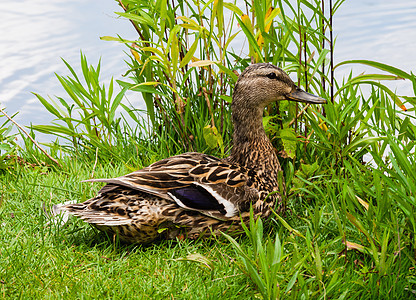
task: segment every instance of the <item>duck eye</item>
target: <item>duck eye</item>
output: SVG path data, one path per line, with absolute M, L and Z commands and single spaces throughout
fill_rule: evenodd
M 276 79 L 277 77 L 276 73 L 273 72 L 266 75 L 269 79 Z

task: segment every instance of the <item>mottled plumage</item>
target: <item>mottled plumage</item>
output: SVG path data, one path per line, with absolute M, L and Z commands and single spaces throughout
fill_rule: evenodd
M 194 239 L 220 230 L 235 233 L 241 231 L 240 217 L 246 222 L 249 217 L 249 209 L 252 204 L 255 216 L 268 217 L 270 213 L 270 208 L 280 204 L 281 198 L 278 192 L 277 178 L 281 168 L 275 151 L 264 131 L 262 123 L 263 109 L 272 102 L 282 100 L 289 100 L 313 103 L 326 103 L 324 99 L 304 92 L 295 85 L 286 73 L 276 66 L 262 63 L 249 66 L 239 77 L 233 94 L 232 115 L 234 126 L 234 143 L 231 155 L 223 160 L 206 154 L 191 152 L 164 159 L 142 169 L 118 178 L 85 180 L 89 182 L 103 182 L 108 183 L 99 192 L 97 196 L 80 204 L 61 204 L 54 207 L 54 211 L 64 211 L 76 216 L 104 231 L 118 235 L 121 240 L 127 242 L 149 243 L 159 239 L 172 239 L 182 235 Z

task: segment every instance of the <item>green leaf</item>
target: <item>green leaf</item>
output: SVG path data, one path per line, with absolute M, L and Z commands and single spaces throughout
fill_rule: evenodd
M 318 168 L 319 168 L 317 160 L 315 163 L 311 165 L 309 164 L 301 164 L 301 168 L 302 172 L 305 176 L 307 178 L 311 177 Z
M 353 215 L 348 212 L 346 212 L 346 215 L 350 222 L 360 231 L 366 236 L 369 241 L 371 241 L 371 237 L 367 230 L 366 230 L 361 222 Z
M 284 150 L 288 156 L 293 160 L 296 155 L 297 138 L 294 129 L 290 127 L 291 128 L 285 128 L 280 131 L 280 137 L 282 141 L 284 149 Z
M 178 16 L 177 19 L 181 20 L 186 23 L 180 24 L 181 27 L 198 31 L 205 29 L 205 28 L 202 27 L 196 22 L 190 18 L 183 16 Z
M 263 125 L 264 129 L 265 127 L 266 133 L 269 128 L 269 125 L 270 121 L 274 119 L 276 117 L 272 115 L 268 115 L 270 116 L 264 116 L 262 120 Z
M 32 127 L 33 129 L 43 133 L 50 134 L 63 134 L 69 136 L 75 136 L 76 134 L 77 133 L 71 130 L 66 127 L 58 125 L 32 125 Z
M 9 152 L 12 148 L 9 144 L 3 143 L 1 143 L 0 146 L 0 150 L 4 150 L 3 151 Z
M 361 64 L 370 66 L 390 73 L 395 74 L 400 77 L 403 78 L 411 80 L 413 79 L 413 76 L 404 71 L 386 64 L 368 60 L 347 60 L 337 64 L 334 68 L 334 69 L 340 66 L 347 64 Z
M 171 34 L 169 38 L 171 42 L 170 45 L 171 45 L 170 50 L 171 48 L 170 55 L 171 60 L 170 65 L 172 68 L 172 74 L 171 72 L 172 78 L 175 78 L 178 67 L 179 55 L 179 51 L 178 38 L 176 33 L 172 34 Z M 173 30 L 171 33 L 174 32 Z M 167 68 L 169 69 L 168 65 Z
M 225 95 L 221 95 L 220 98 L 225 101 L 231 104 L 232 102 L 232 97 L 230 96 Z
M 167 227 L 163 228 L 158 228 L 157 231 L 159 233 L 161 233 L 169 229 L 170 228 L 165 228 Z
M 298 271 L 296 272 L 295 272 L 289 281 L 285 291 L 285 293 L 287 293 L 291 290 L 295 283 L 298 275 L 299 273 L 299 271 Z
M 112 121 L 115 115 L 116 110 L 119 106 L 119 105 L 122 100 L 125 93 L 128 89 L 127 87 L 124 87 L 117 95 L 113 101 L 111 105 L 111 107 L 109 113 L 109 119 Z
M 195 40 L 180 63 L 179 68 L 182 68 L 189 63 L 189 62 L 192 58 L 197 48 L 199 40 L 199 36 L 198 35 L 195 39 Z
M 252 0 L 254 11 L 256 18 L 257 25 L 261 33 L 265 31 L 265 13 L 266 13 L 265 9 L 263 9 L 265 6 L 266 2 L 261 0 L 254 0 L 253 2 Z
M 165 28 L 167 15 L 167 0 L 162 0 L 158 3 L 160 4 L 158 8 L 159 8 L 160 24 L 159 30 L 162 34 L 163 33 L 165 32 Z
M 317 243 L 315 243 L 315 256 L 316 274 L 319 281 L 322 281 L 322 262 L 320 254 L 320 251 Z
M 218 62 L 216 62 L 216 64 L 220 69 L 222 71 L 231 77 L 235 83 L 238 79 L 238 76 L 231 70 L 223 65 L 222 63 Z
M 178 43 L 177 33 L 181 30 L 181 27 L 179 25 L 175 25 L 173 29 L 170 31 L 168 40 L 167 44 L 166 49 L 171 49 L 171 54 L 172 52 L 171 46 L 172 47 L 173 47 L 172 43 L 173 39 L 176 39 L 176 47 L 178 47 L 177 43 Z
M 223 142 L 222 137 L 219 133 L 216 127 L 214 127 L 210 125 L 203 127 L 203 135 L 207 145 L 212 149 L 218 147 L 222 148 L 223 146 Z
M 359 147 L 366 147 L 375 142 L 385 139 L 385 137 L 374 137 L 368 136 L 370 137 L 367 137 L 355 140 L 342 149 L 342 155 L 345 156 L 355 151 Z
M 57 109 L 56 109 L 44 98 L 38 94 L 34 93 L 33 93 L 38 99 L 45 108 L 51 113 L 58 118 L 60 119 L 64 118 L 62 116 Z
M 143 51 L 150 52 L 152 53 L 162 61 L 167 61 L 167 57 L 166 56 L 162 50 L 160 50 L 154 47 L 148 46 L 144 47 L 139 48 Z
M 357 83 L 368 80 L 378 80 L 376 81 L 385 80 L 403 80 L 404 78 L 395 75 L 381 74 L 362 74 L 354 77 L 349 81 L 345 84 L 352 83 Z
M 293 228 L 279 215 L 272 209 L 272 212 L 274 215 L 282 224 L 289 232 L 293 233 L 298 236 L 304 238 L 305 238 L 305 236 L 297 230 Z
M 152 19 L 144 16 L 140 16 L 135 14 L 130 13 L 126 13 L 114 12 L 117 14 L 121 16 L 129 19 L 138 23 L 139 24 L 149 25 L 150 26 L 155 27 Z
M 411 178 L 416 179 L 416 172 L 414 166 L 410 161 L 408 157 L 404 151 L 400 148 L 399 144 L 395 141 L 391 135 L 388 135 L 388 138 L 389 144 L 393 152 L 394 156 L 394 157 L 390 154 L 392 161 L 394 160 L 398 162 L 401 168 L 405 173 L 405 174 Z M 397 168 L 398 169 L 397 171 L 401 170 Z M 398 174 L 400 174 L 399 171 Z
M 240 32 L 241 31 L 238 31 L 236 32 L 228 38 L 224 46 L 224 50 L 228 49 L 228 47 L 231 42 Z
M 248 39 L 249 45 L 254 52 L 258 55 L 260 62 L 264 62 L 264 59 L 260 49 L 254 36 L 250 28 L 248 28 L 241 18 L 238 16 L 236 16 L 236 18 L 240 26 Z M 245 15 L 241 16 L 244 17 Z

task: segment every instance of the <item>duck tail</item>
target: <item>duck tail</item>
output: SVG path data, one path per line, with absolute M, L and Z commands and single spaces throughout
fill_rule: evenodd
M 44 213 L 49 220 L 46 225 L 50 225 L 52 224 L 60 226 L 64 225 L 68 222 L 70 214 L 68 211 L 66 211 L 64 207 L 67 205 L 76 203 L 76 200 L 70 200 L 59 204 L 53 205 L 48 211 L 45 205 L 45 203 L 42 204 Z

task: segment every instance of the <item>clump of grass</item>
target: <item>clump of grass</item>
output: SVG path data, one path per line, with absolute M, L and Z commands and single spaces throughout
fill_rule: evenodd
M 244 250 L 234 238 L 224 233 L 223 234 L 230 242 L 243 264 L 240 268 L 246 273 L 256 285 L 260 293 L 264 299 L 277 299 L 282 292 L 282 289 L 288 291 L 292 288 L 296 280 L 298 273 L 296 270 L 292 270 L 294 273 L 290 279 L 286 279 L 282 272 L 283 262 L 285 257 L 282 244 L 277 233 L 274 242 L 269 237 L 264 240 L 263 223 L 261 219 L 254 220 L 253 214 L 251 209 L 250 222 L 249 228 L 243 225 L 246 234 L 250 241 L 250 246 Z M 287 287 L 284 286 L 287 282 Z M 286 274 L 289 276 L 292 274 Z

